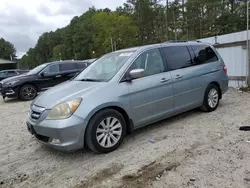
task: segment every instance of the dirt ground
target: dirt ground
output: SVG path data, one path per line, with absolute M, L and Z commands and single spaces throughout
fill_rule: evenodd
M 62 153 L 46 147 L 37 142 L 28 132 L 25 123 L 30 102 L 20 102 L 16 100 L 10 100 L 5 103 L 0 98 L 0 187 L 33 187 L 84 188 L 88 187 L 105 188 L 113 187 L 118 188 L 167 188 L 192 187 L 241 188 L 250 187 L 250 141 L 250 132 L 239 131 L 240 126 L 250 125 L 250 93 L 241 93 L 236 90 L 230 89 L 221 102 L 219 107 L 215 112 L 205 113 L 198 110 L 194 110 L 141 129 L 127 136 L 124 142 L 118 150 L 108 154 L 96 154 L 86 149 L 73 153 Z

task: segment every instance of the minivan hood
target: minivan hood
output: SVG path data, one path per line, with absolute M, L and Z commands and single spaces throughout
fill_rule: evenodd
M 106 83 L 100 82 L 94 82 L 76 81 L 67 81 L 54 87 L 46 91 L 38 96 L 33 103 L 34 104 L 38 106 L 43 107 L 47 109 L 51 109 L 56 105 L 60 103 L 78 98 L 81 98 L 88 93 L 96 88 L 97 88 L 97 86 L 105 84 Z

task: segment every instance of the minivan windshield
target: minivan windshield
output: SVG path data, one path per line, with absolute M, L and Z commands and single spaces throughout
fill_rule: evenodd
M 133 53 L 133 52 L 129 51 L 131 52 L 116 52 L 108 54 L 105 55 L 95 61 L 82 72 L 77 76 L 76 76 L 74 80 L 81 81 L 101 82 L 107 82 L 112 79 L 121 68 L 128 59 Z
M 45 68 L 48 64 L 49 63 L 45 63 L 45 64 L 40 65 L 31 70 L 27 73 L 27 75 L 31 75 L 39 73 L 39 72 Z

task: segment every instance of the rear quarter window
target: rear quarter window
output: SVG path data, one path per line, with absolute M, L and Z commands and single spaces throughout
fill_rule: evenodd
M 216 54 L 210 46 L 204 45 L 199 45 L 195 46 L 191 46 L 193 50 L 195 55 L 194 59 L 194 63 L 197 64 L 203 64 L 217 61 L 218 59 L 218 58 Z

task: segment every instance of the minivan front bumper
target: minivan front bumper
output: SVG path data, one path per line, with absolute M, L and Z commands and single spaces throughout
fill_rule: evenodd
M 61 120 L 47 120 L 45 119 L 37 123 L 35 122 L 30 118 L 28 119 L 27 124 L 28 131 L 35 136 L 38 141 L 42 143 L 58 150 L 65 151 L 73 151 L 81 149 L 84 147 L 84 136 L 86 125 L 87 124 L 83 119 L 78 117 L 74 115 L 73 114 L 70 118 Z

